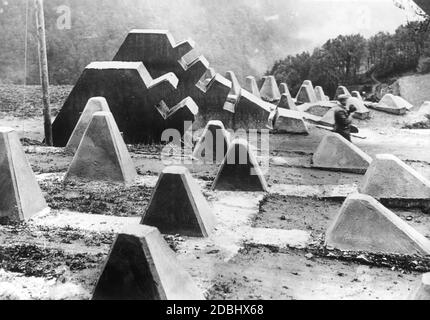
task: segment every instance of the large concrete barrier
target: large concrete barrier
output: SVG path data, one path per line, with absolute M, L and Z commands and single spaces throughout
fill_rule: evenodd
M 267 183 L 256 159 L 250 149 L 247 141 L 242 139 L 237 139 L 232 142 L 225 158 L 220 167 L 212 187 L 213 190 L 228 191 L 268 191 Z
M 296 111 L 278 107 L 272 111 L 270 115 L 267 127 L 274 131 L 272 132 L 281 133 L 305 134 L 305 135 L 309 134 L 309 130 L 307 125 L 301 113 Z
M 245 80 L 245 84 L 243 88 L 252 94 L 259 98 L 261 98 L 260 91 L 259 91 L 257 83 L 255 77 L 251 76 L 247 76 Z
M 207 237 L 212 231 L 215 225 L 215 218 L 209 205 L 203 195 L 199 187 L 189 172 L 187 168 L 183 167 L 172 166 L 164 169 L 159 178 L 147 208 L 140 223 L 156 227 L 164 234 L 179 234 L 184 236 L 199 237 Z
M 344 95 L 349 96 L 347 97 L 352 97 L 352 96 L 348 89 L 344 86 L 339 86 L 336 91 L 335 96 L 335 100 L 338 100 L 339 96 Z
M 102 181 L 120 183 L 127 185 L 131 185 L 134 181 L 137 174 L 133 163 L 113 117 L 111 113 L 107 112 L 95 112 L 86 130 L 68 170 L 65 177 L 65 181 L 71 180 L 98 181 Z
M 191 277 L 178 262 L 174 254 L 156 228 L 138 225 L 129 227 L 117 235 L 112 246 L 92 295 L 92 300 L 204 300 L 203 295 L 194 283 Z
M 165 127 L 164 121 L 160 118 L 159 113 L 155 107 L 168 93 L 174 91 L 178 83 L 177 77 L 172 73 L 166 74 L 159 78 L 153 79 L 143 64 L 139 62 L 94 62 L 87 66 L 69 95 L 53 124 L 53 130 L 54 146 L 61 147 L 66 145 L 89 99 L 100 96 L 105 98 L 121 132 L 123 132 L 124 138 L 127 143 L 144 143 L 159 142 L 161 134 Z
M 274 76 L 265 76 L 263 85 L 260 90 L 260 95 L 263 100 L 267 102 L 277 104 L 279 101 L 281 97 L 281 93 L 280 92 Z
M 339 135 L 340 134 L 332 133 L 325 136 L 321 142 L 313 156 L 312 161 L 314 167 L 319 168 L 342 171 L 351 172 L 365 173 L 373 159 L 356 146 Z
M 16 132 L 12 128 L 0 127 L 0 221 L 5 223 L 22 221 L 30 218 L 34 215 L 48 208 L 35 176 L 28 162 Z
M 368 105 L 372 108 L 376 110 L 398 115 L 403 115 L 409 110 L 413 108 L 413 106 L 408 102 L 402 98 L 398 96 L 395 96 L 391 94 L 387 94 L 378 102 L 380 103 L 375 103 Z
M 430 199 L 430 182 L 420 174 L 393 155 L 389 154 L 380 154 L 375 157 L 369 167 L 359 188 L 360 192 L 371 196 L 377 199 L 393 199 L 416 200 L 426 200 Z
M 346 199 L 333 223 L 327 232 L 325 244 L 326 246 L 345 251 L 349 251 L 368 252 L 380 254 L 396 254 L 413 256 L 416 255 L 425 256 L 430 255 L 430 241 L 425 237 L 419 233 L 404 221 L 373 198 L 367 195 L 359 194 L 353 194 Z
M 312 82 L 309 80 L 305 80 L 299 90 L 296 97 L 297 104 L 312 103 L 316 103 L 318 100 L 316 96 L 314 88 Z

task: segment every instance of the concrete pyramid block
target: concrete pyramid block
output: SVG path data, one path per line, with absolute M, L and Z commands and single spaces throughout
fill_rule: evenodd
M 314 88 L 311 81 L 307 80 L 305 81 L 304 81 L 297 94 L 296 98 L 297 104 L 312 103 L 314 103 L 318 101 Z
M 278 104 L 278 107 L 281 108 L 293 110 L 297 111 L 297 107 L 294 101 L 286 84 L 282 83 L 280 87 L 282 92 L 281 94 L 281 98 Z
M 315 90 L 316 97 L 318 101 L 328 101 L 328 99 L 326 99 L 326 96 L 322 87 L 320 86 L 316 86 L 314 90 Z
M 35 214 L 49 208 L 48 207 L 38 183 L 23 150 L 17 134 L 12 128 L 0 127 L 0 220 L 5 222 L 26 220 L 30 218 Z
M 74 153 L 78 148 L 86 129 L 91 121 L 92 117 L 95 112 L 110 112 L 110 110 L 106 100 L 104 97 L 94 97 L 89 99 L 81 115 L 75 128 L 72 133 L 68 142 L 65 149 L 68 152 Z
M 354 97 L 362 101 L 364 101 L 364 100 L 361 95 L 359 91 L 352 91 L 351 93 L 352 97 Z
M 255 96 L 259 98 L 261 98 L 260 91 L 259 91 L 257 83 L 255 77 L 251 76 L 247 76 L 245 80 L 245 85 L 243 89 L 247 90 L 249 92 Z
M 410 296 L 410 300 L 430 300 L 430 273 L 427 273 L 422 275 L 420 284 L 417 290 Z
M 233 130 L 246 129 L 255 129 L 257 130 L 266 129 L 267 121 L 271 112 L 277 106 L 262 100 L 245 90 L 242 90 L 240 98 L 235 110 L 234 119 Z
M 347 101 L 347 106 L 349 109 L 352 105 L 353 106 L 357 109 L 355 113 L 354 111 L 353 117 L 356 118 L 363 120 L 369 118 L 370 114 L 370 110 L 366 107 L 363 101 L 359 99 L 354 97 L 350 97 Z
M 380 154 L 372 161 L 359 188 L 360 192 L 371 196 L 377 199 L 413 199 L 418 200 L 430 198 L 430 182 L 420 174 L 393 155 L 389 154 Z
M 222 122 L 217 120 L 209 121 L 195 147 L 193 153 L 193 157 L 199 159 L 206 161 L 204 162 L 215 163 L 220 164 L 223 160 L 225 156 L 230 145 L 230 134 L 225 128 Z
M 430 255 L 430 241 L 414 229 L 403 220 L 370 196 L 361 194 L 353 194 L 346 199 L 333 223 L 327 232 L 325 244 L 326 246 L 345 251 L 361 251 L 375 253 L 409 255 L 419 255 L 423 256 Z
M 373 159 L 356 146 L 339 135 L 332 132 L 324 137 L 313 156 L 312 162 L 314 167 L 342 171 L 365 173 Z
M 111 113 L 107 112 L 95 112 L 86 130 L 83 137 L 65 177 L 65 180 L 78 179 L 123 183 L 127 185 L 132 184 L 137 174 L 134 165 L 114 119 Z
M 156 227 L 164 234 L 179 234 L 184 236 L 199 237 L 207 237 L 211 232 L 215 224 L 215 218 L 207 201 L 204 197 L 198 185 L 189 172 L 187 168 L 183 167 L 172 166 L 164 169 L 159 178 L 147 208 L 140 223 Z
M 248 142 L 242 139 L 237 139 L 232 142 L 225 158 L 220 167 L 212 187 L 213 190 L 230 191 L 268 191 L 267 183 L 256 159 L 250 149 Z
M 403 115 L 409 110 L 413 107 L 412 105 L 402 98 L 391 94 L 387 94 L 377 103 L 371 104 L 370 106 L 376 110 L 385 112 L 398 115 Z
M 232 113 L 236 112 L 235 111 L 236 106 L 240 98 L 241 94 L 241 87 L 239 82 L 233 71 L 229 71 L 226 73 L 226 77 L 231 83 L 231 89 L 224 104 L 223 109 Z
M 281 94 L 280 92 L 274 76 L 265 76 L 263 85 L 260 91 L 261 98 L 265 101 L 272 103 L 277 103 L 281 98 Z
M 344 86 L 339 86 L 336 91 L 335 96 L 335 100 L 339 100 L 338 99 L 340 95 L 345 95 L 351 97 L 352 97 L 352 96 L 348 89 Z
M 202 293 L 197 287 L 188 273 L 178 262 L 175 255 L 156 228 L 138 225 L 128 227 L 117 235 L 115 239 L 94 290 L 92 300 L 204 300 Z
M 329 109 L 326 113 L 319 121 L 320 124 L 327 126 L 329 126 L 333 127 L 335 124 L 335 116 L 334 118 L 335 108 L 337 107 L 332 107 L 334 108 Z
M 267 126 L 270 129 L 275 130 L 279 133 L 309 134 L 309 130 L 303 117 L 299 112 L 278 107 L 272 111 L 269 117 L 269 122 Z

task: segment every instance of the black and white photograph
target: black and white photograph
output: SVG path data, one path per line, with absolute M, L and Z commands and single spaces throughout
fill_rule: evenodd
M 430 300 L 430 0 L 0 0 L 0 303 L 13 300 L 74 301 L 105 300 L 166 300 L 158 310 L 160 319 L 239 318 L 247 314 L 256 319 L 269 319 L 269 302 L 314 301 Z

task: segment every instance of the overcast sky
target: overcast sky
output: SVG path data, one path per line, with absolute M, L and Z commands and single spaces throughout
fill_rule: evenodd
M 360 33 L 366 37 L 369 37 L 380 31 L 394 32 L 397 27 L 411 20 L 416 20 L 417 18 L 412 9 L 404 10 L 396 7 L 393 0 L 298 0 L 296 9 L 288 13 L 289 17 L 298 22 L 293 24 L 297 37 L 308 40 L 307 48 L 302 48 L 310 50 L 315 46 L 320 45 L 330 38 L 333 38 L 341 34 L 347 34 Z M 270 21 L 274 20 L 282 16 L 275 12 L 272 16 L 265 17 Z

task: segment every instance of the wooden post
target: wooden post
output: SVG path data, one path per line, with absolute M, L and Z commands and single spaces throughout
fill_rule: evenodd
M 45 141 L 46 145 L 51 146 L 53 145 L 52 131 L 51 114 L 50 106 L 49 89 L 48 63 L 47 60 L 46 37 L 45 30 L 45 23 L 43 7 L 43 0 L 34 0 L 36 11 L 36 22 L 38 39 L 39 59 L 40 78 L 41 80 L 43 96 L 43 107 L 44 125 Z

